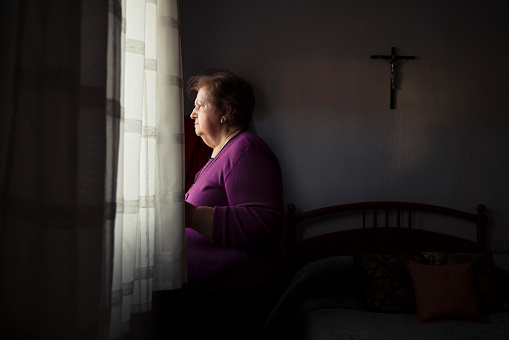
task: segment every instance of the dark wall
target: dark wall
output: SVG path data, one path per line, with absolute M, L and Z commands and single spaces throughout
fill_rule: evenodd
M 285 177 L 285 200 L 305 210 L 325 205 L 370 200 L 402 200 L 443 205 L 474 212 L 478 203 L 486 204 L 493 218 L 491 232 L 494 239 L 509 239 L 509 187 L 507 183 L 509 146 L 509 62 L 509 26 L 506 21 L 509 10 L 509 2 L 504 0 L 484 1 L 345 1 L 287 0 L 227 1 L 188 0 L 180 2 L 184 79 L 202 69 L 212 66 L 225 67 L 242 75 L 253 83 L 258 100 L 252 129 L 269 143 L 280 159 Z M 389 54 L 393 45 L 401 55 L 414 55 L 418 59 L 401 64 L 399 70 L 396 109 L 389 109 L 389 63 L 370 59 L 372 54 Z M 496 260 L 509 266 L 508 260 L 502 254 Z M 190 113 L 191 107 L 187 102 L 186 111 Z

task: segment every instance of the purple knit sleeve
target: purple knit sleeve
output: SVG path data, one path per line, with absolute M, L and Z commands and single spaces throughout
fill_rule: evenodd
M 283 188 L 280 168 L 277 159 L 258 150 L 249 150 L 239 159 L 225 179 L 225 189 L 227 194 L 229 205 L 224 207 L 215 207 L 214 215 L 212 240 L 214 244 L 237 248 L 252 248 L 269 244 L 280 239 L 284 221 L 283 210 Z

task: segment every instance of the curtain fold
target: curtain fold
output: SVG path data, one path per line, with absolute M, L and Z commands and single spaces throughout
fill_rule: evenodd
M 123 0 L 121 6 L 123 29 L 121 40 L 122 59 L 120 100 L 121 108 L 117 186 L 117 199 L 114 238 L 114 255 L 110 333 L 112 339 L 129 330 L 131 314 L 151 310 L 152 292 L 180 288 L 186 279 L 184 230 L 183 225 L 184 207 L 183 198 L 184 194 L 183 101 L 178 4 L 176 0 L 156 1 L 134 0 Z
M 119 106 L 108 99 L 108 93 L 118 81 L 114 70 L 107 67 L 107 42 L 114 38 L 108 28 L 108 2 L 101 0 L 76 1 L 72 0 L 2 2 L 2 23 L 9 23 L 2 31 L 2 44 L 8 59 L 2 66 L 3 84 L 1 122 L 2 142 L 0 181 L 1 198 L 0 237 L 1 251 L 0 300 L 2 336 L 6 338 L 75 339 L 107 338 L 109 325 L 113 229 L 116 173 Z
M 46 0 L 1 1 L 0 16 L 2 47 L 0 110 L 0 329 L 4 338 L 81 339 L 107 338 L 120 331 L 132 312 L 150 309 L 151 291 L 180 288 L 185 279 L 183 221 L 183 171 L 182 86 L 177 1 L 135 1 L 144 12 L 151 14 L 142 38 L 128 35 L 125 8 L 129 8 L 122 0 Z M 136 78 L 127 78 L 124 73 L 130 57 L 136 64 Z M 132 94 L 136 109 L 125 103 Z M 131 173 L 146 174 L 131 182 Z

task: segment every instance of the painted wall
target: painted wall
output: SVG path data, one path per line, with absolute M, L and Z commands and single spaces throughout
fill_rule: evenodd
M 328 205 L 371 200 L 401 200 L 442 205 L 473 212 L 478 202 L 486 205 L 492 217 L 492 239 L 509 239 L 509 107 L 509 26 L 506 21 L 509 11 L 509 2 L 502 0 L 483 1 L 441 0 L 414 1 L 280 0 L 233 1 L 225 0 L 186 0 L 180 2 L 184 76 L 185 80 L 202 69 L 213 66 L 228 68 L 252 82 L 257 96 L 257 106 L 252 128 L 273 148 L 283 167 L 286 203 L 294 202 L 302 211 Z M 369 59 L 372 54 L 389 54 L 393 45 L 400 55 L 415 55 L 417 59 L 400 65 L 396 110 L 389 110 L 390 65 L 383 61 Z M 509 255 L 497 255 L 496 261 L 509 269 Z M 186 112 L 191 113 L 191 103 L 186 101 Z

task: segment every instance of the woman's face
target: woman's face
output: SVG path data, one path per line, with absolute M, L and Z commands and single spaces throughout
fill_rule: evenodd
M 198 92 L 195 102 L 195 106 L 190 116 L 194 121 L 195 133 L 199 136 L 203 138 L 206 143 L 208 139 L 214 139 L 220 132 L 220 123 L 221 115 L 212 104 L 209 92 L 206 87 L 201 87 Z

